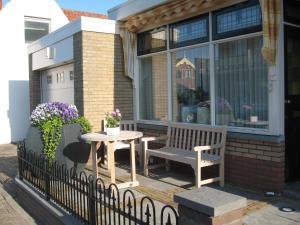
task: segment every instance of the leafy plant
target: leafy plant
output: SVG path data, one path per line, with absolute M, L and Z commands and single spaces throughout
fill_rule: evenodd
M 63 125 L 73 124 L 75 123 L 79 123 L 83 129 L 83 133 L 91 132 L 91 125 L 87 119 L 83 117 L 79 117 L 77 109 L 75 105 L 57 102 L 50 103 L 45 103 L 38 105 L 31 115 L 31 122 L 32 126 L 38 127 L 41 131 L 42 135 L 43 147 L 43 152 L 49 160 L 53 160 L 55 157 L 55 152 L 60 142 L 61 137 L 61 133 Z
M 42 123 L 40 126 L 42 133 L 42 140 L 44 145 L 43 152 L 47 157 L 48 159 L 53 160 L 55 157 L 55 151 L 59 144 L 61 137 L 61 131 L 63 124 L 63 122 L 61 118 L 57 117 L 53 117 Z
M 80 117 L 76 119 L 75 118 L 75 123 L 79 123 L 83 129 L 83 134 L 88 133 L 92 131 L 92 127 L 90 123 L 86 118 L 81 116 L 82 117 Z
M 117 110 L 110 113 L 107 113 L 106 116 L 105 121 L 106 119 L 106 127 L 111 128 L 113 128 L 118 127 L 122 118 L 122 116 L 119 109 L 115 109 Z

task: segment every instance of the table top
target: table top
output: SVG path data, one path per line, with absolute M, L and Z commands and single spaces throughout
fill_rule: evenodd
M 108 135 L 104 132 L 99 132 L 89 133 L 82 135 L 81 134 L 81 139 L 85 141 L 118 141 L 131 140 L 139 138 L 143 136 L 143 134 L 142 132 L 134 131 L 120 131 L 120 134 L 116 135 Z

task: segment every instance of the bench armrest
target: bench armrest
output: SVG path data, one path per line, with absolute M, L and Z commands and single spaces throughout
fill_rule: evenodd
M 211 146 L 195 146 L 194 149 L 194 151 L 199 152 L 209 150 L 213 149 L 212 148 Z
M 165 140 L 169 137 L 166 135 L 162 135 L 164 136 L 152 137 L 145 137 L 141 138 L 141 141 L 144 142 L 156 141 L 161 140 Z
M 194 151 L 198 152 L 210 150 L 218 148 L 220 148 L 223 146 L 220 144 L 216 144 L 218 145 L 204 146 L 196 146 L 194 147 Z

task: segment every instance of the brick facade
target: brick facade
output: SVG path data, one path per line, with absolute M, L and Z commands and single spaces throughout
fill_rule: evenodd
M 83 31 L 74 35 L 74 72 L 75 104 L 78 108 L 80 113 L 86 117 L 91 123 L 95 131 L 101 129 L 101 123 L 104 118 L 106 113 L 118 108 L 121 110 L 124 119 L 133 119 L 133 91 L 132 82 L 129 78 L 124 76 L 123 60 L 122 43 L 119 35 Z

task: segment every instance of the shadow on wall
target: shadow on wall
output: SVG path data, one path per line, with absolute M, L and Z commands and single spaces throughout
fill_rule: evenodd
M 27 130 L 30 124 L 30 120 L 29 119 L 30 115 L 29 104 L 29 81 L 23 80 L 10 80 L 9 83 L 9 109 L 7 113 L 9 119 L 11 130 L 11 142 L 16 142 L 25 138 Z
M 124 60 L 123 55 L 123 49 L 122 40 L 120 36 L 121 35 L 115 35 L 114 40 L 114 101 L 113 106 L 114 104 L 114 109 L 119 108 L 122 114 L 124 120 L 133 120 L 134 118 L 133 90 L 134 91 L 132 82 L 131 78 L 125 76 Z

